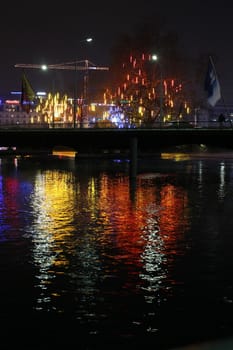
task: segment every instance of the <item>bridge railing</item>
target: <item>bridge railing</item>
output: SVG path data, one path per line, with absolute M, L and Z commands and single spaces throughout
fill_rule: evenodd
M 45 123 L 38 123 L 34 124 L 28 123 L 8 124 L 4 123 L 0 124 L 0 129 L 20 129 L 24 128 L 29 129 L 41 128 L 46 129 L 54 129 L 89 128 L 93 128 L 104 129 L 108 128 L 115 129 L 168 129 L 186 129 L 195 128 L 222 129 L 220 128 L 229 129 L 233 129 L 233 123 L 230 119 L 224 122 L 220 122 L 217 120 L 208 120 L 210 121 L 202 120 L 197 121 L 169 121 L 163 122 L 157 121 L 149 123 L 120 123 L 98 124 L 88 121 L 81 123 L 76 123 L 75 126 L 71 123 L 55 123 L 51 124 Z

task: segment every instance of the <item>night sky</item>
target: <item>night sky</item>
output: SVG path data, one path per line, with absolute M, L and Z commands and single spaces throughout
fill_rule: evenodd
M 1 31 L 0 96 L 4 96 L 13 90 L 20 90 L 22 70 L 13 66 L 17 63 L 34 64 L 46 63 L 51 64 L 78 60 L 88 59 L 98 66 L 108 66 L 110 62 L 110 50 L 123 33 L 133 33 L 138 25 L 149 18 L 156 22 L 156 18 L 162 18 L 165 28 L 177 32 L 182 49 L 186 53 L 194 57 L 210 52 L 214 52 L 217 58 L 215 65 L 219 78 L 222 92 L 226 103 L 233 103 L 233 26 L 232 22 L 233 8 L 231 1 L 220 0 L 217 7 L 214 1 L 192 1 L 157 1 L 145 0 L 139 5 L 134 1 L 98 1 L 93 3 L 89 1 L 68 1 L 61 4 L 52 1 L 42 2 L 21 1 L 16 4 L 2 4 L 0 25 Z M 36 70 L 28 69 L 27 74 L 33 86 L 35 91 L 44 90 L 51 87 L 51 76 Z M 82 40 L 89 36 L 93 37 L 93 41 L 89 46 Z M 62 72 L 63 76 L 59 78 L 64 81 L 64 74 L 70 74 Z

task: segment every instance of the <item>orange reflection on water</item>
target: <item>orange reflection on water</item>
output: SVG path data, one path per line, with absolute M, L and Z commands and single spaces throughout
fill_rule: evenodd
M 163 213 L 160 218 L 160 226 L 161 230 L 165 235 L 165 239 L 174 239 L 175 236 L 176 240 L 184 231 L 188 224 L 189 220 L 189 213 L 187 192 L 181 187 L 176 186 L 169 184 L 167 184 L 162 187 L 161 192 L 161 206 L 163 209 Z
M 180 254 L 179 246 L 184 237 L 189 220 L 188 200 L 186 192 L 183 188 L 170 183 L 167 176 L 157 176 L 138 178 L 133 199 L 131 189 L 129 177 L 125 175 L 113 176 L 102 173 L 97 176 L 86 176 L 81 173 L 77 175 L 72 172 L 52 170 L 37 174 L 32 202 L 35 219 L 33 235 L 34 245 L 34 262 L 39 268 L 38 283 L 43 293 L 57 274 L 64 274 L 71 264 L 71 256 L 81 266 L 89 266 L 82 283 L 93 284 L 98 277 L 97 270 L 101 275 L 105 260 L 110 259 L 112 268 L 118 264 L 126 264 L 128 276 L 124 282 L 124 288 L 135 283 L 135 279 L 144 281 L 140 283 L 150 284 L 148 291 L 152 292 L 162 287 L 162 282 L 169 274 L 170 265 L 177 254 Z M 38 302 L 39 307 L 48 300 L 46 294 Z M 83 273 L 83 268 L 76 274 Z M 53 290 L 53 295 L 57 294 L 56 290 Z
M 164 242 L 164 251 L 166 251 L 166 242 L 182 239 L 185 229 L 188 224 L 189 216 L 187 193 L 183 188 L 167 183 L 166 179 L 156 183 L 157 179 L 147 179 L 146 183 L 139 179 L 137 183 L 136 193 L 134 202 L 132 202 L 130 195 L 129 182 L 128 177 L 122 177 L 112 181 L 109 177 L 105 176 L 101 179 L 100 203 L 101 215 L 105 217 L 105 220 L 108 224 L 105 233 L 110 234 L 114 231 L 114 237 L 116 244 L 120 250 L 134 256 L 134 260 L 140 261 L 140 255 L 145 247 L 145 242 L 142 238 L 142 232 L 148 229 L 152 229 L 149 223 L 153 218 L 156 223 L 155 228 L 157 230 L 159 224 L 159 234 L 162 238 Z
M 184 189 L 168 183 L 156 183 L 156 179 L 145 182 L 138 180 L 134 202 L 131 199 L 129 181 L 127 176 L 112 178 L 103 173 L 98 184 L 91 176 L 84 187 L 77 183 L 73 175 L 61 172 L 47 171 L 42 177 L 38 176 L 35 190 L 33 206 L 37 216 L 37 231 L 43 231 L 50 232 L 50 239 L 56 241 L 58 251 L 65 244 L 67 240 L 77 229 L 74 223 L 75 217 L 80 217 L 79 221 L 82 226 L 86 222 L 87 227 L 93 222 L 101 227 L 103 231 L 101 237 L 102 244 L 108 244 L 109 239 L 114 239 L 115 246 L 124 254 L 130 254 L 140 264 L 140 257 L 145 245 L 144 234 L 146 230 L 153 228 L 148 223 L 154 218 L 157 230 L 159 224 L 159 232 L 164 242 L 164 248 L 166 252 L 166 243 L 182 239 L 184 233 L 189 221 L 188 198 Z

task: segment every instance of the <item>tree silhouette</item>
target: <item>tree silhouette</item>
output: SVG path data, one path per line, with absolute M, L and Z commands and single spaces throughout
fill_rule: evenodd
M 188 65 L 185 57 L 180 52 L 178 38 L 176 32 L 164 32 L 160 23 L 155 24 L 148 21 L 139 25 L 136 29 L 133 35 L 126 34 L 121 36 L 112 50 L 112 63 L 110 67 L 110 73 L 111 81 L 109 81 L 108 88 L 105 92 L 105 97 L 108 102 L 113 102 L 119 106 L 124 114 L 126 119 L 132 123 L 149 124 L 154 123 L 160 116 L 164 117 L 163 121 L 180 118 L 184 118 L 190 110 L 192 102 L 188 92 L 191 90 L 192 83 L 188 77 Z M 160 59 L 156 62 L 152 61 L 152 54 L 157 54 Z M 162 116 L 162 109 L 164 113 Z

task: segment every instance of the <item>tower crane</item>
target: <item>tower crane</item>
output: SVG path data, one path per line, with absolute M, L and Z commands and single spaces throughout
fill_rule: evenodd
M 98 70 L 109 70 L 109 67 L 98 66 L 88 60 L 84 60 L 80 61 L 75 61 L 62 63 L 45 65 L 46 64 L 15 64 L 15 68 L 41 69 L 44 70 L 50 69 L 61 70 L 72 70 L 76 71 L 81 70 L 81 71 Z
M 77 71 L 83 71 L 85 72 L 84 77 L 84 92 L 83 96 L 85 101 L 87 99 L 88 91 L 88 72 L 91 70 L 96 70 L 105 71 L 109 70 L 109 67 L 99 66 L 96 65 L 90 61 L 86 59 L 86 60 L 66 62 L 62 63 L 45 65 L 46 64 L 25 64 L 21 63 L 15 64 L 15 68 L 35 69 L 48 70 L 70 70 L 75 71 L 75 75 Z M 75 85 L 74 93 L 73 114 L 74 128 L 75 126 L 76 121 L 77 105 L 77 94 L 76 87 Z

